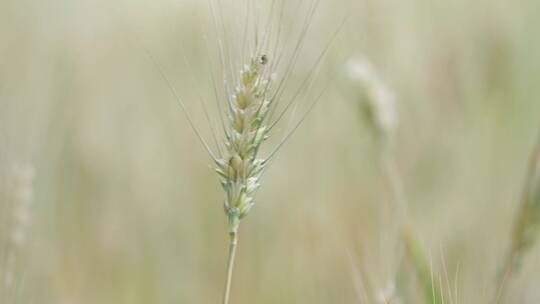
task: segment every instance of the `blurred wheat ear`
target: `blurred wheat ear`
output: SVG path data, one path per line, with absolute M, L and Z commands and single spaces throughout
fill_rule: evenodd
M 494 302 L 498 303 L 503 297 L 510 280 L 520 268 L 525 256 L 527 252 L 534 244 L 538 236 L 538 232 L 540 224 L 540 134 L 529 162 L 527 175 L 526 175 L 524 187 L 521 199 L 521 204 L 515 216 L 514 227 L 512 232 L 510 245 L 497 276 L 497 287 Z
M 403 246 L 405 255 L 414 269 L 416 277 L 424 289 L 425 301 L 431 304 L 443 303 L 443 295 L 441 285 L 433 276 L 433 271 L 423 247 L 410 222 L 408 211 L 408 200 L 403 185 L 403 179 L 399 171 L 393 149 L 394 148 L 396 132 L 398 127 L 398 112 L 395 94 L 383 79 L 376 68 L 366 58 L 351 58 L 347 63 L 346 69 L 353 85 L 360 89 L 355 96 L 356 101 L 360 100 L 359 107 L 374 136 L 380 152 L 381 170 L 389 186 L 392 197 L 392 208 L 398 228 L 398 232 L 396 236 L 395 252 L 400 252 Z M 388 303 L 390 298 L 398 299 L 395 289 L 391 289 L 393 294 L 389 297 L 387 292 L 379 298 L 381 303 Z M 390 278 L 393 285 L 396 278 Z M 396 256 L 399 265 L 400 257 Z

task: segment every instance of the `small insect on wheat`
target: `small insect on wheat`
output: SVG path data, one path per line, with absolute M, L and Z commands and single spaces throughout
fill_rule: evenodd
M 263 55 L 265 54 L 261 55 L 259 59 L 259 63 L 262 65 L 266 65 L 268 63 L 268 59 L 267 55 Z

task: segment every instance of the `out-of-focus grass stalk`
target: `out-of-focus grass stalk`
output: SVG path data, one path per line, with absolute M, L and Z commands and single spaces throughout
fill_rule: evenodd
M 442 286 L 437 282 L 433 276 L 433 266 L 428 262 L 429 260 L 425 253 L 425 250 L 422 245 L 418 240 L 415 233 L 410 227 L 411 226 L 404 225 L 401 234 L 404 243 L 406 255 L 414 268 L 418 279 L 422 286 L 425 299 L 428 303 L 435 304 L 443 303 Z
M 521 204 L 515 217 L 515 221 L 510 245 L 497 276 L 497 287 L 494 300 L 494 303 L 498 303 L 503 297 L 509 282 L 519 269 L 526 253 L 533 245 L 537 237 L 540 224 L 540 134 L 529 162 L 528 168 L 521 200 Z
M 403 185 L 403 181 L 396 163 L 393 148 L 398 121 L 398 115 L 395 97 L 392 91 L 382 79 L 373 65 L 365 59 L 351 59 L 348 63 L 349 78 L 361 89 L 361 109 L 375 135 L 380 151 L 381 170 L 391 191 L 393 205 L 399 230 L 397 238 L 401 243 L 396 246 L 404 246 L 405 254 L 415 270 L 416 275 L 423 287 L 426 301 L 432 304 L 442 303 L 442 295 L 440 286 L 432 276 L 432 269 L 419 240 L 410 223 L 408 212 L 408 202 Z M 385 295 L 380 297 L 379 302 L 384 303 L 393 302 L 397 295 Z
M 0 303 L 15 303 L 21 300 L 20 298 L 22 290 L 24 277 L 20 267 L 20 261 L 27 239 L 27 232 L 31 225 L 32 221 L 32 217 L 31 210 L 34 199 L 34 188 L 33 184 L 34 180 L 34 168 L 32 164 L 24 162 L 14 162 L 11 169 L 8 173 L 8 179 L 6 197 L 2 197 L 9 206 L 11 218 L 9 218 L 10 229 L 3 258 L 4 260 L 1 270 Z
M 405 249 L 405 255 L 414 268 L 416 275 L 424 290 L 425 299 L 428 303 L 435 304 L 442 303 L 441 287 L 433 277 L 433 270 L 426 255 L 423 247 L 410 223 L 408 212 L 408 201 L 403 186 L 403 181 L 398 169 L 391 147 L 388 143 L 383 143 L 381 154 L 382 169 L 392 194 L 397 216 L 400 237 Z

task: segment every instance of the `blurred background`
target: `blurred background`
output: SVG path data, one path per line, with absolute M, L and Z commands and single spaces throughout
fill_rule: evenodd
M 318 81 L 329 86 L 319 103 L 283 149 L 264 177 L 255 208 L 242 222 L 231 303 L 362 303 L 364 291 L 377 304 L 377 294 L 395 284 L 402 303 L 425 303 L 407 263 L 396 264 L 391 228 L 396 221 L 389 204 L 393 197 L 381 168 L 379 144 L 361 110 L 358 88 L 347 76 L 347 61 L 353 57 L 368 58 L 395 94 L 398 117 L 393 154 L 409 207 L 410 222 L 435 270 L 446 268 L 449 285 L 458 290 L 454 303 L 488 303 L 494 291 L 495 276 L 510 242 L 512 224 L 519 205 L 527 164 L 540 128 L 540 2 L 535 0 L 501 1 L 485 0 L 322 0 L 311 23 L 301 57 L 313 62 L 348 15 L 321 66 Z M 221 298 L 226 264 L 227 237 L 222 188 L 205 153 L 146 50 L 164 67 L 165 73 L 183 97 L 197 125 L 205 127 L 192 79 L 211 97 L 211 73 L 220 77 L 215 66 L 219 60 L 207 1 L 184 0 L 132 1 L 0 0 L 0 303 L 217 303 Z M 532 247 L 507 290 L 508 303 L 540 303 L 540 247 Z M 301 24 L 292 1 L 286 5 L 283 24 Z M 297 87 L 310 65 L 299 59 L 290 87 Z M 246 3 L 238 1 L 224 9 L 227 22 L 240 18 L 234 11 Z M 232 38 L 240 27 L 230 26 Z M 205 32 L 210 42 L 206 52 Z

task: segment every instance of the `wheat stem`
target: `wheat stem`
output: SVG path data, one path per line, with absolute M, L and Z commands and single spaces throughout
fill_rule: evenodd
M 229 245 L 228 258 L 226 276 L 225 287 L 223 299 L 223 304 L 229 304 L 230 291 L 231 287 L 234 264 L 236 254 L 237 242 L 237 232 L 231 232 L 230 235 Z

